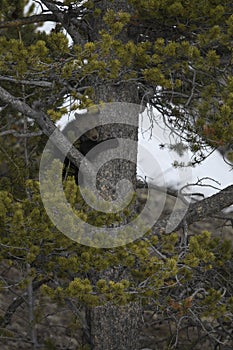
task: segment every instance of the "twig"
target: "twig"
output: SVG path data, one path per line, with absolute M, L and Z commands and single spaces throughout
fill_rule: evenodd
M 43 133 L 42 131 L 27 133 L 20 133 L 12 129 L 8 130 L 5 131 L 1 132 L 0 133 L 0 137 L 8 135 L 10 135 L 10 134 L 16 137 L 25 138 L 33 137 L 42 135 Z
M 56 16 L 53 14 L 41 14 L 37 15 L 33 15 L 29 17 L 25 17 L 23 18 L 10 21 L 0 22 L 0 28 L 5 28 L 18 27 L 23 25 L 41 22 L 50 21 L 56 21 Z
M 46 87 L 51 88 L 53 84 L 53 83 L 45 81 L 37 80 L 21 80 L 10 77 L 2 76 L 0 74 L 0 79 L 1 81 L 5 81 L 12 82 L 17 84 L 32 85 L 42 87 Z

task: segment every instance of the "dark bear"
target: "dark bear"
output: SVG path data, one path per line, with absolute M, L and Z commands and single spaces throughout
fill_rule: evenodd
M 91 112 L 83 114 L 75 114 L 75 120 L 72 121 L 64 128 L 63 133 L 73 144 L 85 157 L 91 149 L 107 140 L 99 140 L 99 133 L 96 127 L 90 128 L 91 125 L 95 126 L 94 122 L 98 116 L 99 112 Z M 78 177 L 79 175 L 79 169 L 66 157 L 64 161 L 63 176 L 63 181 L 69 176 L 74 176 L 77 186 L 79 183 Z M 117 139 L 111 138 L 115 140 L 111 146 L 115 148 L 119 145 Z M 98 150 L 99 153 L 103 152 L 105 149 L 104 147 Z M 81 136 L 76 140 L 78 132 Z M 91 158 L 87 156 L 88 160 L 91 161 Z M 73 143 L 74 139 L 76 141 Z

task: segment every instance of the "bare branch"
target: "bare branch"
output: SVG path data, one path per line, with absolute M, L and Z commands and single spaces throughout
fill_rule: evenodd
M 30 85 L 42 87 L 46 87 L 51 88 L 53 84 L 53 83 L 45 81 L 37 80 L 22 80 L 16 79 L 11 77 L 3 76 L 0 75 L 0 79 L 1 81 L 5 81 L 12 82 L 18 84 Z
M 25 302 L 28 295 L 27 291 L 20 296 L 17 297 L 8 307 L 6 311 L 4 316 L 2 318 L 0 324 L 0 326 L 4 328 L 11 323 L 11 320 L 14 314 L 19 307 Z M 49 276 L 39 281 L 33 281 L 32 285 L 33 291 L 35 291 L 39 289 L 42 285 L 50 280 Z
M 32 16 L 14 20 L 2 22 L 0 22 L 0 28 L 5 28 L 18 27 L 24 25 L 35 23 L 50 21 L 55 22 L 58 20 L 54 14 L 40 14 L 38 15 L 32 15 Z
M 182 194 L 185 195 L 185 193 L 182 193 L 184 189 L 193 187 L 195 186 L 208 188 L 212 188 L 219 191 L 221 189 L 220 186 L 221 184 L 219 182 L 212 178 L 208 177 L 203 177 L 200 179 L 198 179 L 196 183 L 189 183 L 183 186 L 180 191 L 181 191 Z M 219 187 L 217 187 L 213 185 L 208 184 L 204 184 L 201 182 L 205 180 L 209 180 L 219 185 Z M 204 197 L 204 194 L 200 193 L 194 193 L 190 195 L 200 196 Z
M 177 230 L 184 227 L 187 223 L 189 225 L 197 221 L 199 221 L 209 216 L 209 217 L 232 205 L 233 203 L 233 185 L 230 185 L 216 194 L 212 195 L 212 196 L 195 203 L 190 204 L 187 212 L 183 218 L 177 226 L 173 231 Z M 170 214 L 162 218 L 157 221 L 153 228 L 152 233 L 157 235 L 158 231 L 165 232 L 165 228 L 170 219 Z M 183 215 L 183 210 L 176 210 L 173 214 L 173 218 L 174 222 L 178 222 Z
M 72 22 L 72 21 L 67 20 L 67 19 L 64 13 L 61 11 L 59 9 L 53 1 L 45 0 L 41 0 L 44 5 L 51 11 L 56 18 L 56 21 L 62 23 L 63 26 L 67 31 L 72 38 L 75 44 L 84 44 L 85 42 L 79 32 L 77 26 L 75 26 Z
M 219 212 L 225 208 L 228 207 L 233 204 L 233 185 L 230 185 L 216 194 L 213 195 L 199 202 L 191 204 L 185 218 L 188 224 L 190 224 L 196 221 L 200 220 L 213 214 Z
M 0 137 L 3 136 L 12 134 L 13 135 L 16 137 L 24 138 L 28 138 L 42 135 L 43 134 L 42 131 L 27 133 L 19 133 L 15 130 L 13 129 L 9 129 L 11 130 L 5 130 L 7 131 L 0 132 Z
M 53 134 L 52 142 L 63 154 L 67 154 L 67 157 L 78 167 L 83 158 L 80 152 L 74 147 L 72 145 L 69 141 L 55 125 L 52 121 L 44 112 L 35 110 L 28 105 L 24 102 L 10 94 L 8 91 L 1 87 L 0 88 L 0 100 L 11 105 L 14 109 L 31 118 L 35 120 L 42 130 L 43 133 L 49 137 Z M 86 164 L 88 164 L 91 170 L 91 164 L 85 159 Z
M 150 183 L 149 185 L 150 189 L 153 189 L 160 192 L 165 193 L 166 193 L 171 196 L 177 198 L 179 198 L 183 203 L 187 204 L 189 203 L 185 198 L 185 196 L 190 196 L 184 193 L 183 195 L 180 190 L 176 190 L 171 188 L 163 187 Z M 140 181 L 137 181 L 137 187 L 138 189 L 143 188 L 148 188 L 148 186 L 147 184 Z M 190 194 L 191 197 L 194 194 Z

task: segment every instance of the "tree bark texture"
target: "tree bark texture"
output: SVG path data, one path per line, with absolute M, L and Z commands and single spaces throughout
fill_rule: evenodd
M 129 304 L 125 306 L 120 306 L 110 302 L 104 305 L 89 309 L 87 314 L 89 326 L 90 341 L 92 350 L 134 350 L 138 349 L 139 343 L 139 332 L 142 316 L 142 309 L 140 303 Z M 137 147 L 128 150 L 132 162 L 120 159 L 115 159 L 107 164 L 101 169 L 99 178 L 97 180 L 98 186 L 105 197 L 110 198 L 114 197 L 112 190 L 121 179 L 128 179 L 136 190 L 136 175 L 137 153 Z M 116 86 L 104 85 L 103 83 L 96 94 L 97 100 L 103 100 L 104 102 L 113 101 L 133 103 L 139 103 L 137 96 L 137 89 L 135 85 L 131 84 Z M 100 136 L 104 139 L 110 137 L 118 137 L 137 141 L 138 137 L 138 128 L 127 124 L 127 119 L 124 124 L 105 125 L 100 127 Z M 118 280 L 115 269 L 111 267 L 103 272 L 99 278 L 103 278 L 107 280 Z M 138 123 L 139 107 L 137 112 L 134 117 Z
M 139 347 L 139 331 L 142 315 L 142 310 L 139 303 L 129 304 L 125 306 L 121 306 L 108 302 L 107 304 L 93 308 L 88 310 L 87 316 L 90 329 L 91 347 L 92 350 L 135 350 Z M 128 179 L 136 190 L 136 175 L 137 153 L 137 146 L 133 149 L 129 149 L 130 155 L 132 162 L 125 161 L 121 159 L 116 159 L 106 165 L 100 173 L 99 187 L 104 196 L 113 198 L 114 194 L 110 189 L 115 187 L 116 183 L 122 179 Z M 109 102 L 122 102 L 139 104 L 140 100 L 138 96 L 138 88 L 136 82 L 119 82 L 118 84 L 102 82 L 98 80 L 92 85 L 96 85 L 95 94 L 96 104 L 100 101 Z M 100 127 L 100 134 L 103 139 L 110 137 L 116 137 L 129 139 L 134 141 L 138 141 L 138 127 L 127 125 L 127 119 L 124 124 L 107 125 Z M 130 12 L 131 9 L 125 0 L 115 1 L 110 1 L 102 0 L 96 5 L 102 10 L 103 15 L 107 9 L 111 9 L 115 12 L 122 11 Z M 90 33 L 91 40 L 99 40 L 98 34 L 101 29 L 104 29 L 104 22 L 101 16 L 96 18 L 92 18 L 91 25 L 95 30 Z M 102 272 L 100 278 L 117 281 L 116 270 L 110 267 L 107 271 Z M 127 30 L 121 32 L 120 39 L 124 42 L 128 41 Z M 135 116 L 136 123 L 138 126 L 138 119 L 139 109 Z M 110 181 L 112 186 L 107 186 Z M 116 109 L 115 113 L 120 113 Z M 107 189 L 108 193 L 104 193 Z
M 92 349 L 99 350 L 134 350 L 138 349 L 139 343 L 139 334 L 138 329 L 140 328 L 142 317 L 142 311 L 140 305 L 137 303 L 131 303 L 125 306 L 117 306 L 110 303 L 105 304 L 105 305 L 89 310 L 89 319 L 91 320 L 90 327 L 90 332 L 92 344 L 91 343 Z

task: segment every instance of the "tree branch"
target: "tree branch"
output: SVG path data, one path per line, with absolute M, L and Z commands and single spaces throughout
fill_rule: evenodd
M 165 216 L 164 218 L 158 220 L 154 226 L 152 230 L 152 234 L 157 234 L 159 229 L 162 232 L 164 232 L 168 222 L 172 220 L 175 223 L 179 222 L 179 224 L 175 227 L 173 231 L 183 228 L 185 224 L 189 225 L 197 221 L 199 221 L 209 216 L 209 217 L 232 205 L 233 203 L 233 185 L 231 185 L 213 195 L 198 202 L 190 204 L 187 213 L 183 217 L 183 210 L 178 210 L 173 213 L 173 219 L 170 218 L 170 214 Z M 180 218 L 184 217 L 180 222 Z
M 45 0 L 41 0 L 41 1 L 53 14 L 56 18 L 56 21 L 61 23 L 63 26 L 67 31 L 73 40 L 75 44 L 84 44 L 85 42 L 79 32 L 77 26 L 74 25 L 73 22 L 68 19 L 63 12 L 59 10 L 59 9 L 53 1 Z
M 15 130 L 13 129 L 9 129 L 11 130 L 5 130 L 7 131 L 0 132 L 0 137 L 3 136 L 12 134 L 13 135 L 16 137 L 24 138 L 28 138 L 42 135 L 43 133 L 42 131 L 27 133 L 19 133 Z
M 51 88 L 53 84 L 53 83 L 45 81 L 35 80 L 21 80 L 15 79 L 11 77 L 1 76 L 0 74 L 0 79 L 1 81 L 5 81 L 12 82 L 17 84 L 32 85 L 41 87 L 45 87 Z
M 196 221 L 200 220 L 213 214 L 219 212 L 225 208 L 228 207 L 233 204 L 233 185 L 230 185 L 219 192 L 199 202 L 190 205 L 189 209 L 185 217 L 186 220 L 188 224 L 194 223 Z
M 73 162 L 73 164 L 79 167 L 80 163 L 83 159 L 83 156 L 77 150 L 55 125 L 49 117 L 45 113 L 41 111 L 37 111 L 33 109 L 28 105 L 24 102 L 12 95 L 6 90 L 0 86 L 0 98 L 3 102 L 11 105 L 14 109 L 31 118 L 35 120 L 40 127 L 43 133 L 49 137 L 53 134 L 52 142 L 53 142 L 55 146 Z M 85 159 L 86 164 L 88 164 L 91 170 L 91 166 L 87 159 Z
M 18 27 L 24 25 L 41 22 L 51 21 L 52 22 L 56 22 L 57 20 L 56 16 L 53 14 L 40 14 L 38 15 L 32 15 L 32 16 L 14 20 L 2 22 L 0 22 L 0 28 L 5 28 Z
M 4 328 L 11 323 L 11 320 L 14 314 L 18 308 L 20 306 L 27 300 L 24 300 L 28 297 L 28 293 L 26 292 L 25 291 L 22 295 L 17 297 L 8 307 L 5 313 L 0 322 L 0 327 Z M 39 281 L 33 281 L 32 286 L 33 291 L 35 291 L 39 289 L 42 285 L 50 280 L 51 279 L 47 277 Z
M 53 132 L 54 134 L 53 144 L 60 149 L 63 154 L 67 154 L 68 158 L 78 167 L 83 158 L 81 154 L 77 151 L 60 131 L 46 114 L 41 111 L 36 111 L 25 103 L 13 96 L 7 91 L 0 86 L 0 99 L 5 103 L 10 104 L 13 108 L 35 120 L 45 134 L 49 137 Z M 185 219 L 188 225 L 196 221 L 200 220 L 215 213 L 219 212 L 223 209 L 233 204 L 233 185 L 231 185 L 214 195 L 196 203 L 190 204 L 188 211 L 185 216 L 183 221 L 175 228 L 178 229 L 182 227 Z M 166 216 L 165 218 L 158 221 L 155 226 L 155 229 L 164 229 L 166 226 L 170 216 Z M 177 217 L 181 215 L 180 211 L 177 211 Z M 89 165 L 91 170 L 91 166 L 87 160 L 86 161 Z M 70 152 L 66 152 L 70 149 Z

